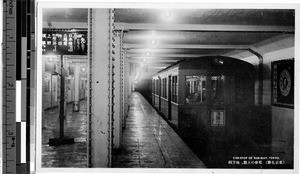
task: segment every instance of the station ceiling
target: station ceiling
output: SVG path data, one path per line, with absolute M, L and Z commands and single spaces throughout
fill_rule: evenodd
M 124 45 L 127 50 L 127 56 L 133 62 L 141 62 L 146 59 L 149 68 L 155 68 L 160 69 L 170 65 L 178 60 L 198 57 L 204 55 L 223 55 L 238 50 L 245 50 L 263 41 L 278 37 L 293 35 L 295 30 L 295 11 L 287 9 L 139 9 L 132 8 L 128 9 L 117 8 L 115 11 L 115 24 L 116 30 L 125 30 L 124 41 Z M 43 21 L 48 23 L 55 22 L 73 22 L 83 23 L 87 22 L 87 9 L 65 9 L 44 9 L 43 14 Z

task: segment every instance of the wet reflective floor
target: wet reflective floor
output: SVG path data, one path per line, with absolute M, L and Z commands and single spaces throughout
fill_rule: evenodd
M 202 162 L 167 123 L 146 100 L 142 97 L 140 93 L 132 93 L 130 100 L 130 108 L 128 116 L 126 119 L 126 127 L 123 133 L 122 148 L 113 151 L 113 156 L 112 167 L 117 168 L 206 168 Z M 42 134 L 42 167 L 77 167 L 82 168 L 87 166 L 86 119 L 86 101 L 84 100 L 80 102 L 80 112 L 73 112 L 73 104 L 67 104 L 67 114 L 65 124 L 65 136 L 74 138 L 75 142 L 74 144 L 55 146 L 49 146 L 49 139 L 52 138 L 59 137 L 59 108 L 46 109 L 43 116 L 43 121 L 44 119 Z
M 55 146 L 48 146 L 49 139 L 59 137 L 59 107 L 45 110 L 43 116 L 42 144 L 42 167 L 87 167 L 87 144 L 86 139 L 87 135 L 86 131 L 87 127 L 86 122 L 86 115 L 87 111 L 86 104 L 86 100 L 82 100 L 80 103 L 80 110 L 77 112 L 73 112 L 73 105 L 68 103 L 67 107 L 67 111 L 65 123 L 64 127 L 65 127 L 64 132 L 66 137 L 73 137 L 75 142 L 74 144 Z
M 123 133 L 123 147 L 114 151 L 113 163 L 112 167 L 117 168 L 206 168 L 202 162 L 184 142 L 168 124 L 156 111 L 141 95 L 140 93 L 133 92 L 130 99 L 130 108 L 128 116 L 126 119 L 126 127 Z

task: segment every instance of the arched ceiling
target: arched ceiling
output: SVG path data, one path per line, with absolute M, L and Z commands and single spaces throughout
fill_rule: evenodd
M 124 37 L 124 44 L 130 61 L 138 63 L 147 58 L 148 68 L 161 68 L 169 65 L 179 60 L 197 57 L 203 55 L 223 55 L 238 50 L 244 50 L 250 48 L 256 44 L 269 39 L 285 36 L 289 37 L 294 34 L 295 28 L 295 11 L 291 9 L 196 9 L 155 9 L 115 8 L 115 24 L 116 30 L 122 30 L 125 32 Z M 63 9 L 44 9 L 43 14 L 43 21 L 49 26 L 56 27 L 50 23 L 87 23 L 87 9 L 71 9 L 65 8 Z

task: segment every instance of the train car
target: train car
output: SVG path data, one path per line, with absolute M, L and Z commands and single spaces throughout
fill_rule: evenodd
M 219 156 L 222 156 L 224 165 L 229 161 L 225 158 L 232 159 L 233 154 L 245 156 L 251 151 L 251 140 L 254 131 L 251 124 L 252 112 L 254 105 L 254 86 L 255 70 L 252 64 L 236 59 L 228 57 L 216 56 L 208 56 L 179 62 L 158 72 L 152 79 L 152 86 L 153 90 L 152 97 L 152 104 L 175 128 L 186 142 L 202 156 L 207 158 Z

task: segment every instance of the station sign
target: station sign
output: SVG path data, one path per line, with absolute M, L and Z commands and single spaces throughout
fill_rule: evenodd
M 87 55 L 87 31 L 83 30 L 67 29 L 43 29 L 42 42 L 42 51 L 44 55 L 48 54 L 65 55 Z

